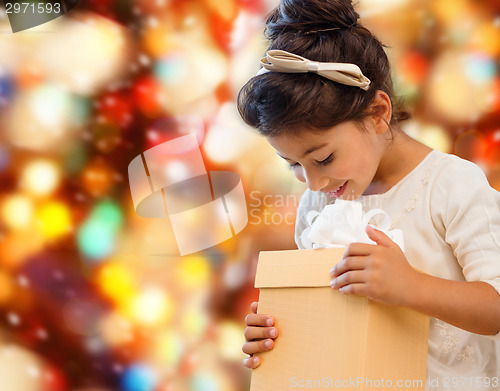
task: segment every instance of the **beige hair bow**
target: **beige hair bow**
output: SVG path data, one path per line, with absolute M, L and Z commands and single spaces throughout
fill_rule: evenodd
M 361 70 L 357 65 L 349 63 L 337 63 L 312 61 L 295 54 L 280 50 L 269 50 L 261 60 L 262 69 L 256 74 L 259 75 L 270 71 L 286 73 L 305 73 L 312 72 L 326 78 L 345 85 L 355 86 L 367 91 L 370 84 L 370 80 L 364 76 Z

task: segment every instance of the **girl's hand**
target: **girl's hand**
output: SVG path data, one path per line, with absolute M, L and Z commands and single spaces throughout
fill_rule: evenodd
M 247 315 L 245 319 L 245 322 L 247 326 L 244 333 L 246 342 L 242 348 L 243 352 L 251 356 L 243 360 L 243 364 L 247 367 L 252 369 L 257 368 L 260 364 L 260 357 L 253 357 L 253 354 L 262 352 L 273 349 L 274 343 L 273 339 L 278 336 L 278 329 L 275 327 L 270 327 L 274 325 L 274 320 L 271 316 L 258 314 L 257 313 L 258 302 L 253 302 L 251 305 L 251 309 L 252 313 Z
M 404 254 L 397 244 L 382 232 L 367 225 L 366 232 L 371 240 L 375 241 L 377 245 L 354 243 L 349 245 L 341 261 L 331 269 L 331 275 L 333 279 L 331 283 L 332 288 L 338 289 L 343 293 L 365 296 L 372 300 L 386 304 L 404 306 L 409 306 L 411 302 L 411 294 L 417 291 L 418 286 L 417 281 L 420 273 L 410 266 Z

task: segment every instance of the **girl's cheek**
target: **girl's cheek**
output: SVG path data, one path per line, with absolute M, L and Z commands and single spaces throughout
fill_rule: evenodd
M 350 177 L 351 166 L 344 164 L 341 165 L 337 164 L 333 169 L 333 167 L 328 170 L 327 176 L 331 178 L 344 179 L 349 179 Z

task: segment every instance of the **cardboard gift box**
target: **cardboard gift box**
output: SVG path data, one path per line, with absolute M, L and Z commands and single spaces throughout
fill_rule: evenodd
M 302 389 L 319 390 L 329 389 L 350 390 L 392 390 L 396 389 L 416 391 L 425 389 L 429 323 L 428 316 L 406 308 L 380 304 L 363 297 L 345 295 L 330 287 L 330 269 L 341 260 L 345 247 L 308 250 L 268 251 L 260 253 L 254 286 L 260 289 L 258 313 L 272 315 L 279 332 L 272 350 L 261 353 L 261 365 L 252 371 L 250 391 L 278 391 Z

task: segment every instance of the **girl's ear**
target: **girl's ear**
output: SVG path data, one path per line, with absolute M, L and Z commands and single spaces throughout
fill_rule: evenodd
M 370 118 L 372 122 L 375 127 L 376 132 L 382 134 L 386 133 L 389 129 L 392 116 L 392 105 L 391 101 L 389 97 L 384 91 L 378 90 L 370 106 Z

